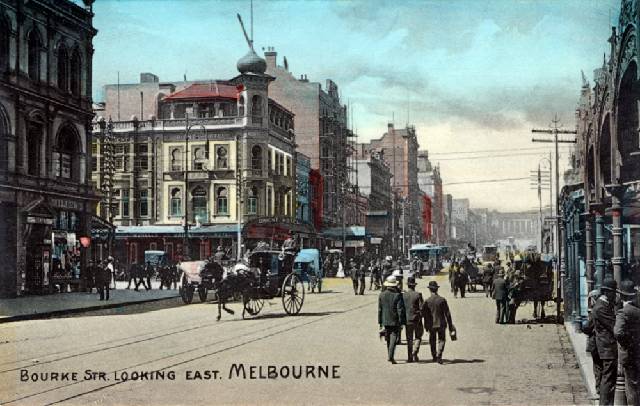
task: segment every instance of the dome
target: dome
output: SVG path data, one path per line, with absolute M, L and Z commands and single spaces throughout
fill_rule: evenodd
M 240 59 L 237 63 L 237 68 L 240 73 L 253 73 L 264 74 L 267 68 L 266 61 L 258 56 L 253 49 L 250 49 L 248 53 Z

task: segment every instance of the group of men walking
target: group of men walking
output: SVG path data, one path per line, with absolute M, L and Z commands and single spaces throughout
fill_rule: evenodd
M 600 405 L 613 405 L 615 388 L 619 365 L 623 372 L 625 380 L 625 391 L 628 405 L 640 405 L 640 304 L 637 290 L 634 283 L 629 280 L 622 281 L 619 290 L 615 279 L 605 279 L 599 291 L 592 291 L 589 296 L 595 301 L 590 311 L 587 323 L 583 328 L 583 332 L 588 334 L 587 351 L 591 353 L 596 384 Z M 619 294 L 620 301 L 616 300 Z
M 395 275 L 388 275 L 383 284 L 383 289 L 379 296 L 378 313 L 378 322 L 387 344 L 387 356 L 390 363 L 395 364 L 395 348 L 400 341 L 401 331 L 405 327 L 407 346 L 408 362 L 417 362 L 419 358 L 419 350 L 424 332 L 429 332 L 429 343 L 433 360 L 439 364 L 443 363 L 442 357 L 446 340 L 446 328 L 450 330 L 452 340 L 456 340 L 456 331 L 446 299 L 438 294 L 439 286 L 436 281 L 430 281 L 428 287 L 431 294 L 425 301 L 420 293 L 415 290 L 417 283 L 414 277 L 409 277 L 407 281 L 407 291 L 402 292 L 400 281 Z

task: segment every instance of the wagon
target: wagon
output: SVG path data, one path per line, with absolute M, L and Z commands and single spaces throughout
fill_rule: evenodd
M 322 288 L 323 270 L 320 253 L 317 249 L 302 249 L 295 258 L 294 263 L 294 271 L 299 274 L 308 285 L 308 289 L 312 292 L 317 288 L 319 294 Z
M 266 300 L 280 297 L 285 312 L 291 316 L 299 313 L 304 302 L 305 294 L 305 289 L 302 278 L 306 278 L 306 272 L 302 269 L 294 269 L 295 252 L 285 252 L 269 249 L 256 249 L 248 256 L 247 261 L 250 273 L 254 277 L 249 280 L 248 285 L 242 292 L 242 300 L 244 309 L 243 318 L 245 313 L 254 316 L 260 313 Z
M 207 281 L 203 281 L 201 274 L 207 261 L 185 261 L 178 264 L 178 271 L 181 273 L 180 280 L 179 292 L 183 302 L 186 304 L 190 304 L 193 299 L 194 293 L 197 289 L 199 297 L 202 302 L 206 301 L 208 291 L 211 287 L 207 285 Z

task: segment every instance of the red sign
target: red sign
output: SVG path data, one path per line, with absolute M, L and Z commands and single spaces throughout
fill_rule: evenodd
M 91 237 L 85 236 L 81 236 L 79 239 L 82 246 L 82 247 L 87 248 L 91 245 Z

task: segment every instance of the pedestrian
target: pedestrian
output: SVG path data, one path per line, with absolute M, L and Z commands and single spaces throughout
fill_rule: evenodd
M 392 256 L 388 255 L 388 257 L 387 255 L 382 263 L 382 281 L 386 281 L 387 278 L 391 275 L 393 271 Z M 384 290 L 384 285 L 383 288 Z
M 458 264 L 456 259 L 454 259 L 449 269 L 449 280 L 451 291 L 451 292 L 455 294 L 456 293 L 455 280 L 455 274 L 458 268 Z
M 598 290 L 594 290 L 589 293 L 588 298 L 589 304 L 587 324 L 582 328 L 582 332 L 587 335 L 587 339 L 586 352 L 591 354 L 594 375 L 596 387 L 596 393 L 599 394 L 602 369 L 602 361 L 599 356 L 596 345 L 594 319 L 592 309 L 598 297 Z
M 130 287 L 133 280 L 134 286 L 134 288 L 137 282 L 137 272 L 138 274 L 137 267 L 138 267 L 136 263 L 134 263 L 130 265 L 128 272 L 126 275 L 126 279 L 128 280 L 127 288 L 125 289 L 130 289 Z
M 424 301 L 421 293 L 414 290 L 417 284 L 414 277 L 409 277 L 407 283 L 408 290 L 403 293 L 403 300 L 405 305 L 406 315 L 406 334 L 408 357 L 408 362 L 419 362 L 418 356 L 424 329 L 422 321 L 423 316 L 422 309 Z
M 493 298 L 496 303 L 496 313 L 495 324 L 505 324 L 508 320 L 508 284 L 504 278 L 504 274 L 502 270 L 501 270 L 493 281 L 492 286 Z
M 375 290 L 379 290 L 379 281 L 380 273 L 379 260 L 373 261 L 375 260 L 371 260 L 370 265 L 370 281 L 369 290 L 373 289 L 375 283 Z
M 599 401 L 599 405 L 613 405 L 615 385 L 617 377 L 617 361 L 618 357 L 617 344 L 614 334 L 614 328 L 616 319 L 615 308 L 615 304 L 617 284 L 615 280 L 608 278 L 602 283 L 601 289 L 601 293 L 592 310 L 594 321 L 595 338 L 597 351 L 599 356 L 602 361 L 602 368 L 600 384 Z
M 112 281 L 113 281 L 113 285 L 115 290 L 115 275 L 114 258 L 110 255 L 107 260 L 107 266 L 109 273 L 109 277 L 108 281 L 110 286 Z
M 619 292 L 624 306 L 617 312 L 614 328 L 614 335 L 619 345 L 619 361 L 623 368 L 625 380 L 625 389 L 627 401 L 627 405 L 631 405 L 636 406 L 640 405 L 640 310 L 636 288 L 634 282 L 630 280 L 625 280 L 621 282 Z
M 462 267 L 456 274 L 456 280 L 457 290 L 459 291 L 461 298 L 465 298 L 466 289 L 469 282 L 469 276 L 464 267 Z
M 352 280 L 353 289 L 355 295 L 358 295 L 359 291 L 358 286 L 358 274 L 359 270 L 354 258 L 351 258 L 349 262 L 349 273 Z
M 399 288 L 402 293 L 403 289 L 403 272 L 401 269 L 397 269 L 393 271 L 392 276 L 394 276 L 398 282 L 399 284 Z
M 429 333 L 429 340 L 431 352 L 434 361 L 443 364 L 442 356 L 445 347 L 446 337 L 446 328 L 449 328 L 452 340 L 456 340 L 456 329 L 453 324 L 451 314 L 446 300 L 442 296 L 438 295 L 438 290 L 439 286 L 436 281 L 430 281 L 428 285 L 431 295 L 424 303 L 423 307 L 424 321 L 424 327 Z
M 110 277 L 111 273 L 108 267 L 108 261 L 102 261 L 102 263 L 97 267 L 95 275 L 95 281 L 97 289 L 99 296 L 99 300 L 109 300 L 110 292 Z
M 492 263 L 489 263 L 485 269 L 483 270 L 482 277 L 483 288 L 485 293 L 485 297 L 492 297 L 492 284 L 494 277 L 494 268 Z
M 364 293 L 366 285 L 366 270 L 364 262 L 364 260 L 362 260 L 359 266 L 358 273 L 357 278 L 358 276 L 358 285 L 359 287 L 358 292 L 360 295 L 364 295 Z
M 154 267 L 150 262 L 151 261 L 147 261 L 146 264 L 144 271 L 144 276 L 146 279 L 146 287 L 145 285 L 146 290 L 151 290 L 151 277 L 155 274 Z
M 387 354 L 389 363 L 396 364 L 395 357 L 395 348 L 400 339 L 401 326 L 406 320 L 405 307 L 402 294 L 400 293 L 398 281 L 395 277 L 389 276 L 383 284 L 385 288 L 379 295 L 378 306 L 378 323 L 384 330 L 384 335 L 387 346 Z

